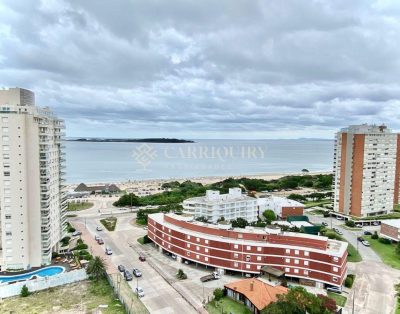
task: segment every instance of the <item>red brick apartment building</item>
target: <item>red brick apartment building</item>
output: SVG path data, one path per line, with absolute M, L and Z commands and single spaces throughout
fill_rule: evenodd
M 249 228 L 243 229 L 237 228 L 233 229 L 230 225 L 225 224 L 221 225 L 209 224 L 194 221 L 192 216 L 160 213 L 148 216 L 148 236 L 157 245 L 165 251 L 176 254 L 179 258 L 220 269 L 233 271 L 256 275 L 260 274 L 262 266 L 269 266 L 283 271 L 286 277 L 310 283 L 315 283 L 318 287 L 329 286 L 341 286 L 347 274 L 347 243 L 330 239 L 326 237 L 297 233 L 281 232 L 280 228 Z

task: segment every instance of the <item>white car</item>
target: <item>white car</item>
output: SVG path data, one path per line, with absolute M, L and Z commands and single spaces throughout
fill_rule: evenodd
M 140 297 L 144 297 L 144 292 L 142 288 L 141 287 L 137 287 L 136 289 L 135 287 L 135 293 Z
M 111 248 L 107 247 L 105 250 L 105 253 L 108 255 L 112 255 L 112 253 L 113 253 Z
M 97 231 L 101 231 L 104 229 L 102 227 L 98 226 L 96 228 Z
M 365 246 L 370 246 L 370 243 L 368 241 L 364 240 L 363 242 L 362 240 L 362 244 Z
M 145 230 L 148 230 L 148 227 L 146 226 L 142 228 Z
M 344 218 L 340 216 L 335 217 L 338 219 L 336 220 L 344 220 Z

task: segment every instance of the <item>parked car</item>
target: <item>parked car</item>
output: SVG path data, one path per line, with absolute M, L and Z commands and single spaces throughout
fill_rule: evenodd
M 357 239 L 359 242 L 363 242 L 365 240 L 361 237 L 357 237 Z
M 190 263 L 190 261 L 186 260 L 185 259 L 184 264 L 189 265 Z
M 175 254 L 171 254 L 171 258 L 175 260 L 177 259 L 177 256 Z
M 104 240 L 101 238 L 100 237 L 97 241 L 99 245 L 100 245 L 104 244 Z
M 72 236 L 78 236 L 82 234 L 82 232 L 78 231 L 76 231 L 72 233 Z
M 95 235 L 95 239 L 97 242 L 100 238 L 98 235 Z
M 145 230 L 148 230 L 148 227 L 146 226 L 142 228 Z
M 328 223 L 324 222 L 320 223 L 323 225 L 321 226 L 328 226 Z
M 140 297 L 144 297 L 144 292 L 142 288 L 141 287 L 137 287 L 136 289 L 135 287 L 135 293 Z
M 100 226 L 97 226 L 96 229 L 97 231 L 101 231 L 104 229 Z
M 106 254 L 108 255 L 112 255 L 112 249 L 108 247 L 105 249 Z
M 127 270 L 125 270 L 123 274 L 124 274 L 124 277 L 126 281 L 131 281 L 133 278 L 132 274 Z
M 125 271 L 125 267 L 122 265 L 118 265 L 118 269 L 120 272 L 124 272 Z
M 344 218 L 340 216 L 335 217 L 338 219 L 336 220 L 344 220 Z
M 372 235 L 372 232 L 368 231 L 364 231 L 364 235 Z
M 146 260 L 145 256 L 139 256 L 139 260 L 142 262 L 146 261 Z
M 367 240 L 363 240 L 365 241 L 362 241 L 362 244 L 365 246 L 370 246 L 370 244 Z
M 371 223 L 373 224 L 371 225 L 378 226 L 380 225 L 380 222 L 376 221 Z
M 142 275 L 142 274 L 140 270 L 136 268 L 133 269 L 133 275 L 134 273 L 135 277 L 141 277 Z
M 337 234 L 342 235 L 343 235 L 343 231 L 342 233 L 339 229 L 335 228 L 333 229 Z

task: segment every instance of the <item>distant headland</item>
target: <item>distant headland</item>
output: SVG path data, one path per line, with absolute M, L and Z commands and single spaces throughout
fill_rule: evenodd
M 77 138 L 73 139 L 67 139 L 67 141 L 86 142 L 130 142 L 137 143 L 135 142 L 142 143 L 195 143 L 194 141 L 190 140 L 179 139 L 173 138 L 151 138 L 137 139 L 115 138 Z

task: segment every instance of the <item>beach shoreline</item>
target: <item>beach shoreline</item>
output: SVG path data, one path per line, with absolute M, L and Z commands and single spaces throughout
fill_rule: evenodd
M 206 185 L 212 184 L 230 178 L 238 179 L 239 178 L 259 179 L 268 180 L 276 180 L 283 177 L 287 176 L 296 175 L 303 175 L 303 172 L 291 172 L 285 173 L 279 172 L 281 173 L 271 173 L 251 174 L 231 175 L 213 176 L 195 177 L 177 178 L 153 179 L 148 179 L 132 180 L 116 182 L 104 182 L 90 183 L 82 182 L 90 186 L 97 186 L 111 184 L 115 184 L 122 190 L 134 188 L 143 188 L 151 186 L 160 186 L 164 183 L 174 181 L 183 182 L 188 180 Z M 315 172 L 310 172 L 306 174 L 309 175 L 331 174 L 333 171 L 319 171 Z M 77 187 L 81 182 L 77 183 L 68 183 L 67 185 L 68 189 L 73 189 Z

